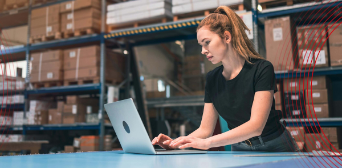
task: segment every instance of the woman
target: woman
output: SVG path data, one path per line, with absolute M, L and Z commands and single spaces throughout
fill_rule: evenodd
M 216 9 L 215 13 L 210 14 L 206 18 L 202 20 L 197 29 L 197 39 L 199 44 L 202 45 L 202 52 L 214 65 L 222 61 L 222 65 L 209 72 L 206 78 L 204 110 L 200 127 L 190 135 L 173 140 L 167 136 L 162 134 L 152 140 L 153 145 L 159 145 L 166 149 L 182 149 L 190 147 L 205 150 L 210 148 L 228 145 L 232 144 L 232 151 L 258 151 L 289 152 L 298 151 L 298 147 L 296 143 L 284 126 L 279 121 L 280 117 L 279 112 L 275 110 L 273 95 L 277 91 L 275 79 L 274 69 L 271 63 L 265 60 L 255 51 L 251 42 L 244 31 L 248 29 L 240 17 L 228 7 L 222 6 Z M 227 121 L 230 131 L 218 135 L 212 136 L 219 114 Z

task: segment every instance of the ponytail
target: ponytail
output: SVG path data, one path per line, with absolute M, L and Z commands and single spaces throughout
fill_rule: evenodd
M 247 62 L 251 63 L 250 60 L 251 58 L 258 59 L 263 59 L 255 50 L 251 41 L 249 40 L 245 31 L 250 31 L 241 18 L 232 10 L 226 6 L 219 6 L 215 11 L 215 12 L 209 15 L 203 19 L 197 28 L 197 32 L 201 27 L 208 26 L 210 30 L 216 33 L 222 38 L 224 38 L 224 31 L 230 31 L 232 38 L 232 45 L 236 52 L 244 58 Z

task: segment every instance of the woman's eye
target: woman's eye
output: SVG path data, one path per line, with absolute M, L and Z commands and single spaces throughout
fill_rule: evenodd
M 211 41 L 206 41 L 205 43 L 207 46 L 210 42 Z

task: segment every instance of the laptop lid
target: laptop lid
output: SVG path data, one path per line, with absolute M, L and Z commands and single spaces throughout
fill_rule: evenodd
M 132 153 L 152 154 L 156 154 L 146 130 L 140 117 L 132 98 L 121 100 L 116 102 L 110 103 L 104 105 L 105 109 L 106 110 L 110 120 L 122 147 L 125 152 Z

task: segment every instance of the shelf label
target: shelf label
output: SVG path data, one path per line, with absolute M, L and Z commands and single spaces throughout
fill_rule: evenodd
M 273 40 L 275 41 L 279 41 L 283 40 L 283 37 L 282 28 L 274 28 L 273 31 Z
M 322 112 L 322 108 L 320 107 L 316 107 L 314 108 L 315 112 Z
M 53 78 L 53 74 L 54 73 L 50 72 L 48 73 L 47 74 L 47 78 L 49 79 Z
M 320 97 L 320 93 L 314 93 L 311 95 L 315 98 L 316 98 Z
M 77 114 L 77 105 L 72 105 L 72 114 Z
M 316 149 L 321 149 L 321 145 L 320 141 L 316 141 Z
M 315 55 L 316 65 L 319 65 L 326 64 L 325 53 L 325 51 L 323 50 L 319 50 L 321 51 L 315 51 Z
M 52 119 L 52 115 L 49 115 L 49 121 L 53 120 Z
M 298 100 L 299 98 L 299 96 L 297 95 L 291 95 L 291 100 Z
M 318 82 L 316 81 L 312 81 L 312 85 L 315 86 L 319 85 L 318 84 Z
M 52 26 L 48 26 L 47 28 L 46 26 L 46 32 L 48 33 L 52 31 Z
M 315 62 L 312 62 L 313 56 L 313 54 L 311 50 L 304 50 L 302 51 L 303 63 L 304 65 L 311 64 Z
M 69 53 L 69 57 L 71 58 L 76 56 L 76 52 L 74 51 L 73 51 Z
M 298 134 L 298 130 L 293 130 L 295 131 L 291 131 L 291 135 L 293 136 L 297 136 Z
M 300 110 L 293 110 L 293 115 L 300 115 Z
M 73 13 L 71 13 L 67 15 L 67 18 L 68 20 L 73 19 Z
M 72 23 L 68 23 L 66 26 L 67 29 L 72 29 L 73 28 L 73 24 Z
M 92 106 L 87 106 L 87 114 L 93 113 L 92 112 Z
M 66 9 L 71 9 L 72 5 L 71 3 L 67 3 L 66 5 Z
M 13 130 L 23 130 L 23 127 L 14 127 Z
M 290 85 L 290 87 L 297 87 L 298 85 L 298 83 L 296 82 L 291 82 Z

